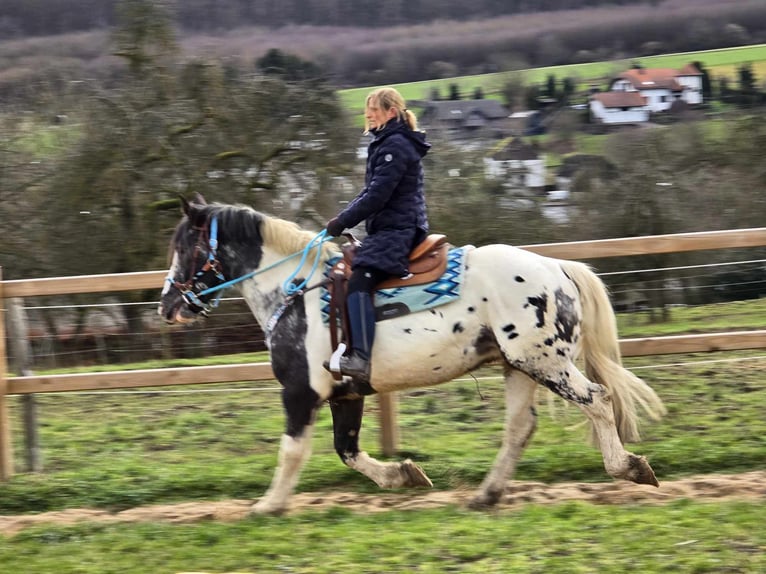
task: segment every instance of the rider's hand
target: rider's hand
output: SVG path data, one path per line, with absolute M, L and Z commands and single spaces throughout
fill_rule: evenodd
M 336 218 L 333 218 L 327 223 L 326 228 L 328 234 L 333 237 L 338 237 L 341 235 L 345 228 L 338 220 L 337 216 Z

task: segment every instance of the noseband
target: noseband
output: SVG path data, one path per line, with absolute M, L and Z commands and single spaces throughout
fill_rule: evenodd
M 216 308 L 220 301 L 222 290 L 218 290 L 215 299 L 208 301 L 207 293 L 212 293 L 213 289 L 226 281 L 221 269 L 221 264 L 217 257 L 218 237 L 218 224 L 217 217 L 213 216 L 202 228 L 196 228 L 199 232 L 192 259 L 191 272 L 189 277 L 184 283 L 170 277 L 166 279 L 180 292 L 182 297 L 191 311 L 197 314 L 207 315 L 210 310 Z M 205 242 L 208 247 L 208 256 L 205 262 L 197 272 L 193 271 L 195 263 Z

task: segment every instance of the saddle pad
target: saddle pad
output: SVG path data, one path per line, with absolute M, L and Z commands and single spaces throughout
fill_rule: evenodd
M 379 321 L 425 310 L 451 302 L 459 298 L 464 274 L 466 253 L 473 248 L 472 246 L 449 249 L 447 267 L 445 273 L 436 281 L 420 285 L 404 286 L 378 290 L 375 294 L 375 302 L 376 320 Z M 325 324 L 329 324 L 330 294 L 326 287 L 322 287 L 320 296 L 322 319 Z M 324 274 L 327 277 L 332 267 L 340 258 L 336 257 L 326 263 Z

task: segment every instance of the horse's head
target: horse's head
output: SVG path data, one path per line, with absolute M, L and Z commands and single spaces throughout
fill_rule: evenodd
M 209 309 L 217 304 L 221 291 L 214 289 L 226 282 L 223 266 L 218 256 L 218 219 L 212 207 L 206 203 L 200 194 L 193 203 L 182 198 L 184 217 L 176 228 L 170 246 L 171 264 L 161 298 L 158 311 L 167 323 L 189 323 L 206 314 Z

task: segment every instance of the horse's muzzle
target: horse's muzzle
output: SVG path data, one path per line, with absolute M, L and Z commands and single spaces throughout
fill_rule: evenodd
M 198 319 L 198 315 L 189 309 L 185 302 L 181 298 L 179 300 L 170 305 L 161 302 L 158 307 L 158 313 L 167 324 L 186 324 L 194 322 Z

